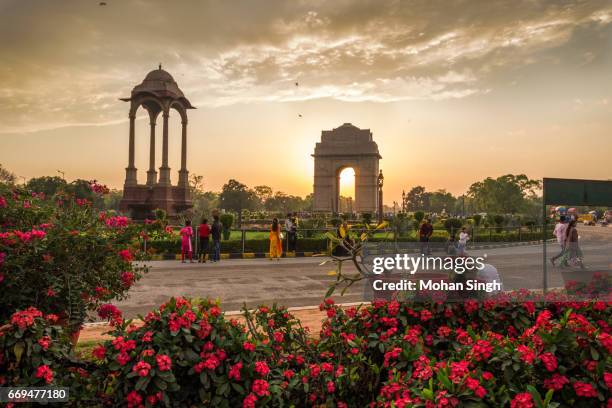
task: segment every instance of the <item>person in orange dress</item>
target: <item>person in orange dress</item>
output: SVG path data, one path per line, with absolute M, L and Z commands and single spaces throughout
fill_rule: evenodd
M 270 255 L 270 260 L 274 259 L 279 260 L 282 254 L 282 246 L 281 227 L 279 223 L 277 218 L 274 218 L 273 221 L 270 232 L 270 250 L 269 257 Z

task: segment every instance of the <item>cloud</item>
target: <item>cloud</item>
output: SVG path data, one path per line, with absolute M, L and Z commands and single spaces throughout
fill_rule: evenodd
M 95 2 L 70 1 L 41 3 L 30 0 L 12 0 L 0 5 L 0 36 L 6 39 L 0 47 L 5 62 L 0 67 L 0 133 L 32 130 L 74 124 L 102 124 L 124 119 L 126 109 L 117 99 L 125 95 L 161 60 L 194 104 L 213 107 L 239 103 L 292 102 L 322 98 L 356 102 L 366 101 L 383 103 L 410 100 L 446 100 L 486 94 L 494 87 L 497 76 L 508 70 L 537 63 L 544 55 L 568 45 L 577 29 L 598 31 L 612 23 L 612 7 L 605 1 L 559 3 L 522 1 L 440 2 L 355 1 L 247 2 L 183 2 L 179 5 L 161 1 L 110 1 L 106 7 L 98 7 Z M 593 44 L 572 44 L 584 64 L 593 62 L 602 51 Z

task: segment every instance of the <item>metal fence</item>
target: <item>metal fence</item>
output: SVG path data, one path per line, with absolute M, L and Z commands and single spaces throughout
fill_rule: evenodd
M 470 236 L 468 247 L 477 243 L 512 241 L 540 241 L 543 234 L 543 225 L 535 226 L 489 227 L 480 227 L 472 226 L 466 229 Z M 269 229 L 259 228 L 244 228 L 240 229 L 229 229 L 229 239 L 222 239 L 222 242 L 233 242 L 231 253 L 243 253 L 248 252 L 248 243 L 254 241 L 264 241 L 269 239 Z M 379 240 L 391 242 L 397 242 L 418 241 L 418 231 L 411 228 L 405 231 L 400 231 L 396 228 L 377 229 L 373 234 L 372 240 Z M 337 230 L 333 227 L 306 229 L 297 229 L 297 250 L 303 253 L 304 249 L 300 249 L 300 240 L 324 240 L 326 244 L 321 244 L 319 250 L 329 247 L 329 240 L 325 234 L 329 232 L 335 235 Z M 450 236 L 458 235 L 461 229 L 454 229 L 434 228 L 432 241 L 444 242 L 448 240 Z M 199 246 L 199 226 L 194 226 L 193 245 L 196 253 Z M 349 228 L 349 233 L 354 237 L 359 237 L 367 228 Z M 288 234 L 283 228 L 283 247 L 286 252 L 289 246 Z M 171 226 L 176 233 L 182 226 Z M 147 242 L 143 239 L 143 250 L 147 250 Z M 549 225 L 547 228 L 550 235 L 554 227 Z

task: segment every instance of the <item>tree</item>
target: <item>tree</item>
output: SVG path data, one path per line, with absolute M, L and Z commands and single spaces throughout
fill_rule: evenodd
M 513 214 L 524 210 L 527 204 L 527 199 L 534 200 L 537 196 L 537 192 L 541 187 L 541 182 L 538 180 L 532 180 L 523 174 L 517 175 L 508 174 L 494 179 L 489 177 L 483 180 L 472 184 L 467 192 L 467 196 L 473 199 L 473 203 L 477 211 L 492 212 L 506 214 Z
M 234 179 L 230 179 L 222 188 L 222 191 L 219 196 L 219 207 L 223 209 L 239 212 L 243 209 L 256 209 L 257 197 L 254 191 L 249 189 L 246 185 Z
M 304 202 L 301 197 L 297 196 L 289 195 L 278 190 L 276 193 L 265 202 L 265 209 L 269 211 L 277 211 L 285 213 L 299 211 L 303 210 L 304 206 Z
M 57 192 L 61 190 L 66 190 L 67 184 L 66 180 L 60 177 L 56 176 L 43 176 L 41 177 L 36 177 L 29 180 L 26 184 L 26 188 L 34 192 L 39 193 L 43 193 L 47 196 L 52 196 Z
M 253 189 L 258 200 L 260 205 L 260 208 L 264 208 L 266 201 L 272 197 L 273 196 L 273 192 L 272 188 L 266 185 L 258 185 L 260 186 L 255 186 Z
M 429 205 L 430 193 L 426 193 L 425 187 L 421 186 L 415 186 L 410 190 L 406 196 L 407 211 L 415 211 L 420 210 L 429 211 Z
M 451 212 L 454 210 L 456 199 L 452 194 L 443 189 L 442 189 L 432 193 L 425 193 L 429 195 L 429 206 L 428 210 L 432 212 L 440 213 L 444 210 L 447 212 Z
M 14 173 L 5 168 L 0 164 L 0 184 L 7 184 L 11 185 L 15 183 L 16 179 L 16 177 Z

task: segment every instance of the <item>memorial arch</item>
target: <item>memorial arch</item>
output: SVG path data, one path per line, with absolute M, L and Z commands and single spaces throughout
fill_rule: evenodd
M 361 129 L 349 123 L 345 123 L 341 126 L 332 130 L 322 131 L 321 142 L 316 144 L 313 156 L 314 160 L 314 188 L 313 207 L 314 211 L 338 213 L 339 208 L 340 174 L 344 168 L 352 167 L 355 172 L 355 200 L 353 211 L 360 213 L 376 213 L 378 209 L 378 187 L 379 165 L 380 156 L 377 144 L 373 141 L 372 132 L 368 129 Z
M 129 154 L 122 200 L 120 204 L 121 211 L 130 212 L 133 218 L 140 219 L 152 216 L 152 210 L 159 208 L 165 210 L 169 216 L 173 217 L 192 207 L 188 178 L 189 174 L 186 163 L 187 151 L 187 127 L 188 121 L 187 110 L 195 109 L 184 95 L 171 75 L 160 67 L 149 72 L 141 84 L 134 87 L 129 98 L 121 98 L 122 101 L 130 102 L 129 116 Z M 149 167 L 147 171 L 146 184 L 138 184 L 135 163 L 135 122 L 137 110 L 142 107 L 148 112 L 150 131 Z M 178 172 L 178 180 L 177 185 L 171 185 L 171 170 L 168 164 L 168 124 L 171 111 L 176 112 L 181 118 L 181 166 Z M 160 113 L 162 118 L 162 141 L 161 164 L 159 168 L 159 179 L 156 167 L 156 153 L 155 148 L 156 126 Z

